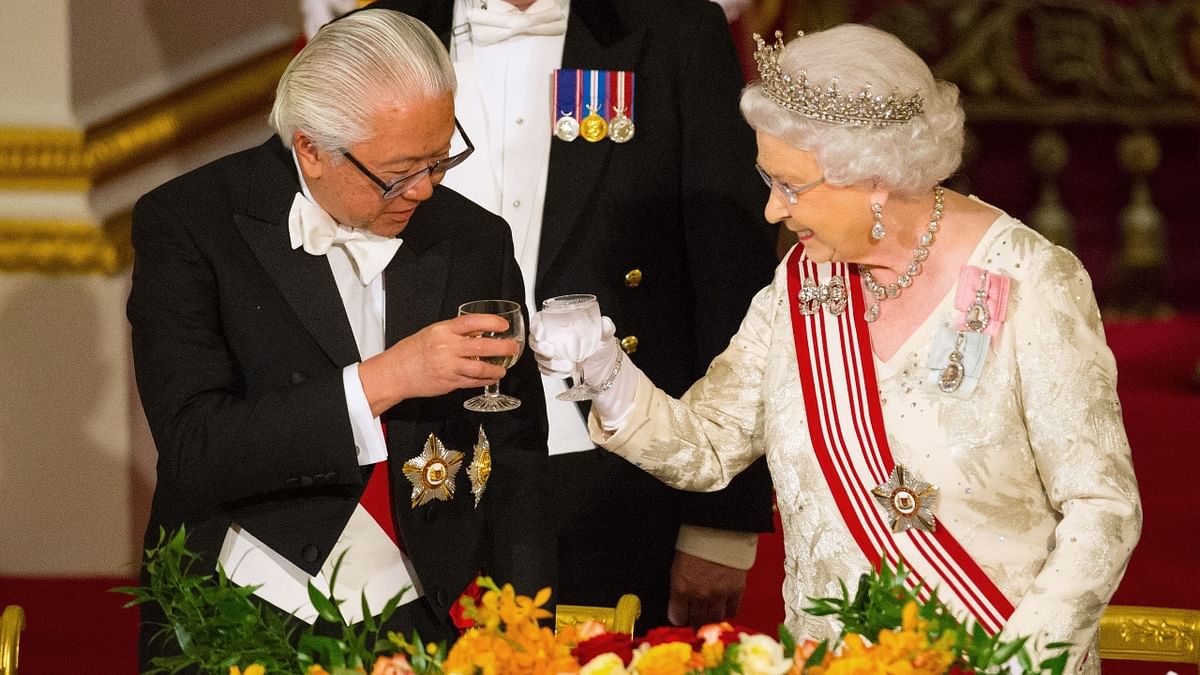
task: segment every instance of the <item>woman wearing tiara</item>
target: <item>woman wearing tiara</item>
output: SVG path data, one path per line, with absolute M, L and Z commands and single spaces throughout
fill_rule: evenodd
M 585 363 L 584 378 L 602 390 L 591 406 L 593 440 L 678 488 L 717 490 L 762 454 L 768 458 L 785 535 L 787 624 L 796 635 L 835 637 L 838 627 L 801 611 L 810 597 L 836 596 L 872 566 L 901 560 L 959 614 L 1008 637 L 1030 636 L 1032 645 L 1070 642 L 1072 670 L 1097 671 L 1096 634 L 1100 616 L 1122 575 L 1142 526 L 1139 497 L 1115 388 L 1116 373 L 1088 276 L 1075 257 L 991 205 L 939 186 L 960 164 L 964 131 L 956 87 L 936 80 L 921 59 L 889 34 L 864 26 L 846 25 L 757 49 L 759 79 L 742 94 L 742 113 L 758 135 L 758 172 L 773 189 L 765 208 L 767 219 L 785 224 L 800 240 L 758 295 L 729 346 L 681 399 L 668 398 L 623 355 L 606 320 Z M 570 373 L 571 335 L 542 323 L 534 318 L 531 342 L 544 372 Z

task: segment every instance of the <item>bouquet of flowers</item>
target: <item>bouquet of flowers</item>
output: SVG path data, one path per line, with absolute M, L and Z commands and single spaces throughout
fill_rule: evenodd
M 808 613 L 835 617 L 844 628 L 836 641 L 796 640 L 781 626 L 777 638 L 722 622 L 699 628 L 653 628 L 642 637 L 610 632 L 596 620 L 567 626 L 556 632 L 547 626 L 550 589 L 543 589 L 532 598 L 517 594 L 512 586 L 481 577 L 477 599 L 464 595 L 460 612 L 471 624 L 453 645 L 423 642 L 418 635 L 381 634 L 381 626 L 398 607 L 399 596 L 387 604 L 380 616 L 347 626 L 334 598 L 325 596 L 310 585 L 309 594 L 323 621 L 339 627 L 341 636 L 317 635 L 311 627 L 254 598 L 252 588 L 234 586 L 222 572 L 199 576 L 189 570 L 196 556 L 187 550 L 182 529 L 146 551 L 147 586 L 113 589 L 135 597 L 129 604 L 159 603 L 168 619 L 158 638 L 178 640 L 181 655 L 154 659 L 155 672 L 174 672 L 189 666 L 220 675 L 260 675 L 280 673 L 311 675 L 503 675 L 508 673 L 606 675 L 846 675 L 864 673 L 944 674 L 1028 672 L 1062 673 L 1067 661 L 1066 644 L 1047 645 L 1053 656 L 1035 664 L 1021 639 L 1004 643 L 975 624 L 959 621 L 934 594 L 920 602 L 920 590 L 906 586 L 906 569 L 885 567 L 862 577 L 852 598 L 843 584 L 841 597 L 814 599 Z

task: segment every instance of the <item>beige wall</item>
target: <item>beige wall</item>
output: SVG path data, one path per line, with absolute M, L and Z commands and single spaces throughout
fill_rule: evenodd
M 74 110 L 85 127 L 128 110 L 130 102 L 148 100 L 297 37 L 300 33 L 299 0 L 72 0 L 69 7 L 71 71 L 69 79 Z
M 152 483 L 154 455 L 133 385 L 124 307 L 129 285 L 128 270 L 114 276 L 0 272 L 0 498 L 0 575 L 126 575 L 135 572 Z M 299 0 L 203 0 L 5 0 L 0 3 L 0 91 L 22 93 L 0 97 L 0 136 L 35 129 L 83 130 L 142 108 L 146 103 L 296 37 L 300 31 Z M 269 133 L 262 118 L 232 121 L 217 133 L 183 141 L 167 155 L 94 185 L 70 189 L 24 189 L 0 183 L 0 226 L 19 226 L 26 218 L 101 224 L 109 216 L 129 209 L 136 197 L 160 182 L 222 154 L 259 142 Z
M 71 107 L 70 74 L 70 47 L 65 38 L 68 32 L 68 3 L 64 0 L 9 0 L 0 4 L 0 88 L 5 94 L 0 100 L 0 124 L 5 126 L 74 127 L 74 113 Z

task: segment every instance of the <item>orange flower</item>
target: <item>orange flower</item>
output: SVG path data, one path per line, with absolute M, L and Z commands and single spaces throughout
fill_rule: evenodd
M 395 654 L 389 657 L 379 656 L 373 666 L 371 675 L 416 675 L 414 670 L 404 654 Z
M 729 622 L 721 622 L 719 623 L 707 624 L 696 630 L 696 635 L 704 640 L 705 644 L 719 642 L 722 634 L 733 631 L 734 627 Z

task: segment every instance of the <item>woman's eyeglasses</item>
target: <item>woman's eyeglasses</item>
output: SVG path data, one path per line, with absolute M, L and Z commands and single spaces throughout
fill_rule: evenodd
M 762 179 L 769 188 L 777 189 L 784 197 L 789 205 L 793 205 L 797 204 L 799 196 L 823 183 L 825 179 L 823 175 L 816 180 L 797 186 L 786 182 L 773 179 L 761 166 L 756 163 L 755 167 Z

